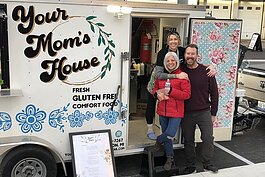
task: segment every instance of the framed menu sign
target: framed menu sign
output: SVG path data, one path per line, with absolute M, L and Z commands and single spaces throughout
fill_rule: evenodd
M 117 176 L 113 150 L 112 146 L 111 135 L 111 130 L 100 130 L 96 131 L 78 132 L 69 134 L 70 138 L 72 158 L 73 169 L 74 177 L 115 177 Z

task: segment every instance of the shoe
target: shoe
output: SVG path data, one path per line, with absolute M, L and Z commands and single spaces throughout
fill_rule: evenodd
M 202 166 L 204 167 L 204 170 L 209 171 L 213 171 L 211 172 L 217 173 L 218 172 L 218 168 L 215 166 L 211 164 L 207 165 Z
M 167 160 L 165 164 L 164 165 L 164 169 L 167 171 L 171 170 L 173 166 L 175 166 L 174 158 L 172 157 L 167 157 Z
M 157 138 L 157 137 L 154 132 L 155 131 L 152 131 L 147 133 L 147 137 L 151 140 L 156 140 Z
M 196 173 L 196 167 L 191 166 L 187 166 L 187 168 L 186 166 L 183 172 L 183 175 L 189 174 Z

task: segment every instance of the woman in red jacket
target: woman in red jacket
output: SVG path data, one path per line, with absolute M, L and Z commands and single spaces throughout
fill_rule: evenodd
M 171 78 L 173 79 L 164 80 L 156 79 L 153 92 L 154 96 L 159 100 L 157 108 L 157 114 L 159 115 L 159 119 L 162 130 L 162 134 L 158 136 L 155 145 L 155 149 L 159 149 L 163 144 L 165 149 L 167 160 L 164 166 L 165 170 L 170 170 L 174 162 L 173 156 L 174 156 L 172 139 L 173 139 L 179 127 L 181 120 L 184 116 L 184 100 L 189 99 L 191 95 L 191 91 L 190 84 L 189 80 L 183 79 Z M 168 73 L 173 74 L 178 74 L 182 72 L 179 68 L 179 59 L 175 52 L 168 52 L 165 56 L 164 62 L 164 66 Z

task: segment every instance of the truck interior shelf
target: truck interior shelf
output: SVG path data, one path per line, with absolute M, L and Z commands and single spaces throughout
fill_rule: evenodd
M 0 92 L 0 97 L 19 97 L 23 96 L 22 90 L 18 89 L 2 89 Z

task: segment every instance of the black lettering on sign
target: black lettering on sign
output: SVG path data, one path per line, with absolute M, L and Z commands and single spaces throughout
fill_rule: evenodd
M 84 44 L 88 44 L 91 40 L 88 34 L 83 34 L 85 35 L 81 36 L 82 34 L 79 30 L 78 32 L 78 36 L 77 36 L 73 38 L 64 39 L 63 41 L 57 40 L 53 42 L 52 38 L 53 34 L 51 31 L 47 36 L 45 34 L 37 35 L 29 35 L 26 39 L 27 43 L 30 44 L 36 44 L 36 46 L 35 48 L 31 47 L 32 46 L 26 48 L 24 51 L 25 56 L 29 57 L 27 58 L 32 58 L 38 55 L 41 49 L 44 53 L 47 49 L 49 55 L 52 56 L 54 56 L 58 53 L 56 52 L 62 49 L 62 48 L 67 49 L 69 45 L 72 49 L 74 46 L 79 47 L 84 43 Z
M 53 22 L 57 22 L 59 19 L 66 20 L 70 17 L 67 15 L 65 10 L 61 10 L 60 8 L 56 8 L 56 11 L 53 11 L 52 14 L 49 12 L 48 11 L 45 15 L 43 14 L 39 14 L 35 15 L 35 13 L 34 6 L 30 6 L 28 11 L 27 13 L 24 7 L 20 5 L 15 7 L 12 13 L 12 16 L 13 20 L 21 22 L 18 26 L 18 31 L 23 34 L 26 34 L 33 30 L 35 24 L 40 25 L 44 24 L 44 22 L 49 23 Z
M 72 65 L 66 64 L 65 65 L 65 61 L 68 59 L 65 57 L 63 57 L 59 60 L 58 58 L 54 60 L 44 60 L 41 65 L 42 68 L 46 70 L 49 70 L 47 69 L 51 68 L 51 72 L 46 72 L 48 71 L 41 73 L 40 78 L 41 81 L 46 82 L 53 80 L 56 75 L 57 72 L 58 76 L 58 79 L 63 81 L 63 80 L 67 79 L 67 75 L 69 75 L 73 72 L 77 72 L 81 71 L 85 69 L 89 69 L 92 65 L 92 67 L 97 67 L 100 63 L 100 62 L 97 57 L 93 57 L 90 62 L 87 58 L 83 62 L 81 61 L 80 60 L 78 64 L 74 62 Z

